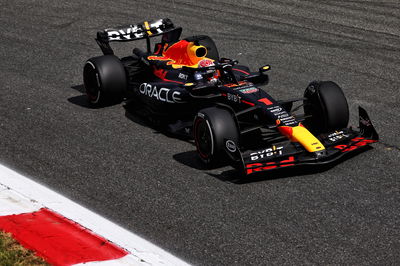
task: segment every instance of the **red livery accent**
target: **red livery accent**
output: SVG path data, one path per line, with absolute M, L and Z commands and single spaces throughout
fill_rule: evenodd
M 155 52 L 153 53 L 156 54 L 160 54 L 162 46 L 161 44 L 157 44 L 157 47 Z
M 166 76 L 167 72 L 166 70 L 160 69 L 156 69 L 154 66 L 154 70 L 153 73 L 159 78 L 164 80 Z
M 235 87 L 236 87 L 244 85 L 245 85 L 247 84 L 243 81 L 239 81 L 238 84 L 231 83 L 227 84 L 225 84 L 223 85 L 230 88 Z
M 269 105 L 273 104 L 270 100 L 266 98 L 261 98 L 263 99 L 259 99 L 258 101 L 264 103 L 265 105 Z
M 240 101 L 242 102 L 249 105 L 253 106 L 256 104 L 243 100 Z
M 237 71 L 243 73 L 247 75 L 249 75 L 251 74 L 243 70 L 235 68 L 232 68 L 232 70 Z
M 290 166 L 294 166 L 295 165 L 294 163 L 295 161 L 294 156 L 290 156 L 287 160 L 283 160 L 279 162 L 256 163 L 246 165 L 246 173 L 247 175 L 251 174 L 255 172 L 259 172 L 272 169 L 274 168 L 278 168 Z
M 286 126 L 282 126 L 278 127 L 279 132 L 283 135 L 288 137 L 288 138 L 292 137 L 293 131 L 292 127 Z
M 333 147 L 340 150 L 343 152 L 353 151 L 354 150 L 360 147 L 373 143 L 378 142 L 375 140 L 366 139 L 362 137 L 358 137 L 353 139 L 350 141 L 357 142 L 351 145 L 337 145 Z
M 168 43 L 165 43 L 163 47 L 162 44 L 157 44 L 157 47 L 155 52 L 153 53 L 157 55 L 159 54 L 168 47 Z
M 31 213 L 4 216 L 0 217 L 0 229 L 10 233 L 18 241 L 25 247 L 36 252 L 36 254 L 43 258 L 52 265 L 67 265 L 97 261 L 102 261 L 116 259 L 120 258 L 128 254 L 128 252 L 76 223 L 46 208 L 43 208 L 38 211 Z
M 167 82 L 171 82 L 179 84 L 184 84 L 184 82 L 182 82 L 171 80 L 165 78 L 167 74 L 167 70 L 159 69 L 158 69 L 154 67 L 153 70 L 154 75 L 161 79 L 162 80 Z

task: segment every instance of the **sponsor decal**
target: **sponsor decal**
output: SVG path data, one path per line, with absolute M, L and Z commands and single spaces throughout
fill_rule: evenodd
M 240 89 L 240 93 L 241 92 L 245 94 L 249 94 L 253 93 L 258 92 L 259 89 L 255 87 L 249 87 L 251 88 Z
M 288 118 L 289 116 L 289 114 L 285 112 L 282 112 L 282 114 L 278 115 L 277 116 L 278 119 L 283 120 Z
M 227 140 L 226 142 L 226 146 L 227 150 L 233 153 L 236 152 L 237 148 L 235 142 L 231 140 Z
M 337 131 L 328 135 L 328 140 L 332 142 L 335 142 L 341 140 L 341 139 L 349 137 L 349 135 L 344 133 L 343 131 Z
M 281 122 L 286 123 L 290 122 L 295 120 L 293 116 L 285 115 L 281 115 L 278 117 Z
M 123 29 L 106 29 L 107 34 L 110 41 L 121 40 L 130 40 L 136 38 L 143 38 L 145 35 L 145 31 L 143 30 L 143 26 L 139 27 L 138 25 L 130 25 Z M 147 22 L 143 23 L 146 25 L 144 25 L 149 35 L 160 33 L 162 33 L 161 26 L 163 25 L 163 21 L 161 19 L 150 24 Z
M 161 28 L 162 28 L 163 24 L 163 20 L 161 19 L 159 20 L 152 22 L 154 23 L 149 24 L 149 27 L 154 35 L 155 34 L 162 33 L 163 32 Z
M 250 154 L 251 158 L 249 158 L 253 161 L 259 160 L 264 158 L 269 157 L 276 155 L 282 155 L 283 151 L 283 147 L 281 146 L 273 146 L 270 148 L 268 148 L 260 151 L 254 152 Z
M 238 84 L 230 83 L 231 84 L 226 84 L 223 86 L 231 88 L 236 87 L 242 86 L 247 84 L 245 83 L 247 82 L 242 81 L 239 81 Z
M 203 77 L 201 73 L 195 73 L 194 76 L 195 80 L 199 80 L 203 79 Z
M 277 125 L 280 125 L 281 123 L 286 126 L 290 126 L 298 124 L 298 123 L 294 117 L 292 116 L 285 110 L 282 107 L 274 105 L 266 109 L 268 110 L 275 116 Z
M 280 118 L 276 120 L 276 124 L 279 125 L 286 126 L 290 126 L 297 125 L 298 123 L 293 116 L 289 116 L 285 117 L 286 116 L 283 115 L 279 116 Z
M 272 169 L 277 168 L 285 167 L 290 166 L 294 166 L 295 159 L 294 156 L 290 156 L 286 159 L 281 161 L 276 162 L 258 163 L 246 164 L 245 166 L 246 170 L 246 174 L 250 174 L 258 172 Z
M 171 91 L 170 89 L 166 88 L 157 88 L 157 86 L 153 86 L 150 84 L 146 83 L 142 83 L 139 88 L 139 92 L 142 94 L 147 96 L 151 98 L 154 98 L 158 100 L 163 102 L 174 103 L 181 103 L 183 102 L 180 96 L 181 93 L 178 91 Z
M 274 106 L 266 108 L 272 113 L 275 113 L 282 112 L 283 108 L 279 106 Z M 286 112 L 285 110 L 284 112 Z
M 243 83 L 243 84 L 237 87 L 233 87 L 232 89 L 234 90 L 238 90 L 251 88 L 255 88 L 254 85 L 245 83 Z
M 136 25 L 130 25 L 129 27 L 125 29 L 113 30 L 106 30 L 107 32 L 108 37 L 110 41 L 119 40 L 130 40 L 133 38 L 140 38 L 144 37 L 145 33 Z
M 280 115 L 287 114 L 289 114 L 285 111 L 282 111 L 278 112 L 273 113 L 278 116 Z
M 188 76 L 187 74 L 179 73 L 178 78 L 182 79 L 187 80 Z
M 241 97 L 237 95 L 229 93 L 227 93 L 227 99 L 236 103 L 240 103 L 241 101 Z

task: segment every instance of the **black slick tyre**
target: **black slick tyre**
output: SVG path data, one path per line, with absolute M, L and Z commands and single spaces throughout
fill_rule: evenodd
M 225 151 L 225 147 L 235 148 L 238 144 L 239 136 L 238 129 L 233 116 L 228 110 L 216 107 L 209 107 L 211 108 L 206 108 L 199 111 L 194 120 L 193 129 L 194 139 L 199 157 L 204 164 L 210 168 L 226 162 L 227 157 L 228 157 Z
M 314 133 L 325 133 L 347 127 L 349 120 L 349 110 L 346 98 L 342 90 L 335 82 L 329 81 L 314 81 L 309 84 L 305 91 L 304 96 L 306 98 L 304 108 L 306 119 L 304 123 L 306 127 L 310 129 Z
M 93 57 L 86 61 L 83 71 L 83 79 L 88 101 L 95 106 L 102 106 L 120 102 L 127 88 L 127 76 L 124 68 L 120 60 L 115 55 L 103 55 L 105 56 Z

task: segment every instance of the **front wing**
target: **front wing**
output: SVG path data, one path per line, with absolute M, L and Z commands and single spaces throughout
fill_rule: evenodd
M 359 132 L 349 128 L 341 129 L 327 134 L 323 134 L 317 137 L 324 145 L 326 149 L 321 153 L 309 153 L 300 145 L 296 143 L 291 143 L 288 141 L 284 143 L 278 143 L 266 148 L 254 151 L 248 151 L 242 152 L 237 148 L 233 154 L 232 149 L 229 145 L 227 151 L 235 162 L 235 166 L 242 169 L 246 175 L 250 175 L 266 171 L 302 165 L 321 165 L 333 162 L 341 158 L 345 155 L 357 150 L 370 144 L 378 141 L 379 137 L 370 120 L 367 113 L 363 108 L 359 107 Z

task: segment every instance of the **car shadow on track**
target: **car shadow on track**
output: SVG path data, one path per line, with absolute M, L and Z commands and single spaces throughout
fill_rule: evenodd
M 85 88 L 83 84 L 78 84 L 80 85 L 75 85 L 71 86 L 71 88 L 78 91 L 82 93 L 82 94 L 85 94 Z M 82 95 L 84 96 L 86 95 Z
M 167 137 L 181 140 L 190 143 L 194 143 L 188 136 L 173 134 L 165 129 L 165 125 L 156 120 L 152 119 L 152 116 L 143 112 L 141 105 L 133 100 L 128 100 L 122 105 L 125 110 L 125 117 L 133 122 L 145 127 L 152 129 L 154 134 L 162 134 Z
M 292 168 L 272 170 L 267 172 L 262 172 L 254 174 L 250 176 L 245 176 L 239 171 L 235 169 L 225 171 L 219 174 L 207 173 L 210 175 L 220 180 L 220 181 L 227 182 L 235 184 L 244 184 L 265 181 L 294 177 L 298 177 L 316 174 L 326 171 L 334 167 L 334 165 L 325 165 L 317 167 L 313 166 L 301 166 Z
M 83 94 L 80 95 L 71 97 L 67 99 L 70 103 L 72 103 L 81 107 L 89 108 L 93 108 L 89 103 L 86 96 L 85 91 L 84 85 L 82 84 L 78 85 L 71 86 L 71 88 Z
M 211 169 L 207 169 L 203 163 L 199 160 L 196 150 L 191 150 L 193 151 L 188 151 L 180 153 L 173 155 L 173 159 L 182 164 L 195 169 L 205 171 Z M 222 167 L 223 167 L 223 165 L 219 166 Z
M 92 104 L 90 104 L 87 98 L 85 88 L 83 84 L 79 84 L 81 85 L 75 85 L 71 86 L 71 89 L 73 89 L 83 94 L 80 95 L 71 97 L 67 99 L 69 102 L 79 106 L 82 107 L 90 109 L 99 109 L 108 107 L 120 104 L 122 100 L 117 99 L 106 104 L 102 104 L 101 106 L 95 106 Z

